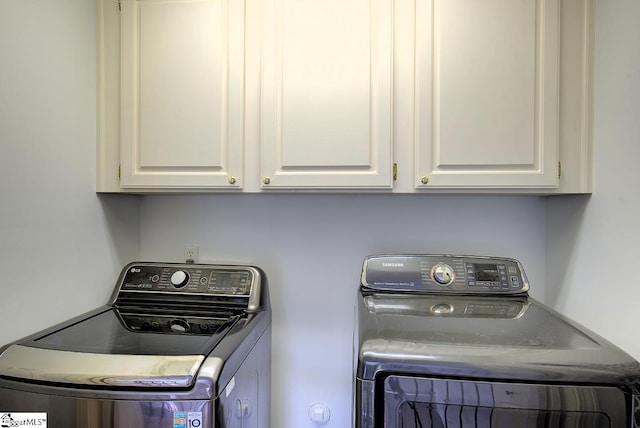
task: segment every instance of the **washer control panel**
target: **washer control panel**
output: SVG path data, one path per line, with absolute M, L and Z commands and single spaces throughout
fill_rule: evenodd
M 522 294 L 528 292 L 529 284 L 521 264 L 516 259 L 479 256 L 433 255 L 372 255 L 365 258 L 362 274 L 362 287 L 378 290 L 409 291 L 433 293 L 486 294 Z
M 256 276 L 251 269 L 235 267 L 216 267 L 209 265 L 166 265 L 141 264 L 137 265 L 131 265 L 121 274 L 120 290 L 148 292 L 181 292 L 203 294 L 243 296 L 249 296 Z
M 220 307 L 231 306 L 251 312 L 261 310 L 262 292 L 263 283 L 266 279 L 261 270 L 253 266 L 237 265 L 161 263 L 153 262 L 134 262 L 126 266 L 121 273 L 110 303 L 121 306 L 128 305 L 189 307 L 203 305 L 207 307 L 214 305 Z M 173 330 L 180 330 L 181 325 L 175 325 Z

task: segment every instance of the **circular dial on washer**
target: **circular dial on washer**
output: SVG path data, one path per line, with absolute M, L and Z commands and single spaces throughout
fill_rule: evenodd
M 172 285 L 177 288 L 181 288 L 188 284 L 189 278 L 189 276 L 187 272 L 180 270 L 177 271 L 172 274 L 172 275 L 170 280 Z
M 452 267 L 444 263 L 438 263 L 432 268 L 431 273 L 432 279 L 437 283 L 441 285 L 446 286 L 450 285 L 454 281 L 455 273 Z

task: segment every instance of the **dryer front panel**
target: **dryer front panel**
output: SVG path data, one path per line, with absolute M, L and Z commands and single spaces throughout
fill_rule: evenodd
M 514 427 L 525 428 L 550 427 L 579 428 L 631 427 L 626 404 L 629 400 L 622 391 L 612 387 L 553 385 L 542 385 L 519 383 L 481 382 L 450 379 L 434 379 L 405 376 L 389 376 L 384 381 L 383 399 L 384 403 L 384 415 L 377 415 L 384 420 L 384 427 L 393 428 L 443 427 L 470 428 Z

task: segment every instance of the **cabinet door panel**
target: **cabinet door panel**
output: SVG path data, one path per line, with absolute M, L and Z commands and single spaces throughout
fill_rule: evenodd
M 243 129 L 243 80 L 244 8 L 241 3 L 224 0 L 169 1 L 129 0 L 122 3 L 122 169 L 121 186 L 126 187 L 204 187 L 229 186 L 229 175 L 236 176 L 235 186 L 239 186 L 242 177 Z
M 473 187 L 496 188 L 523 187 L 557 187 L 558 133 L 558 100 L 559 6 L 557 0 L 491 0 L 480 2 L 472 0 L 419 0 L 417 8 L 417 82 L 416 187 Z
M 262 187 L 391 187 L 391 151 L 392 5 L 389 0 L 322 1 L 298 0 L 264 0 L 263 5 L 263 41 L 262 134 L 262 173 L 270 178 L 269 184 Z

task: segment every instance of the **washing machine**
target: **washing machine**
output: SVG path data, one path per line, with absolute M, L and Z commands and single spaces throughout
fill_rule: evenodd
M 255 266 L 134 262 L 122 269 L 110 301 L 101 307 L 0 348 L 0 427 L 36 426 L 46 428 L 262 428 L 270 426 L 270 378 L 271 314 L 267 278 L 262 270 Z M 46 287 L 46 278 L 37 285 Z
M 631 428 L 640 426 L 640 363 L 606 340 L 530 297 L 528 293 L 530 285 L 522 265 L 515 259 L 498 257 L 418 254 L 414 255 L 373 255 L 365 259 L 358 293 L 354 339 L 354 425 L 358 428 L 485 428 L 494 427 Z

